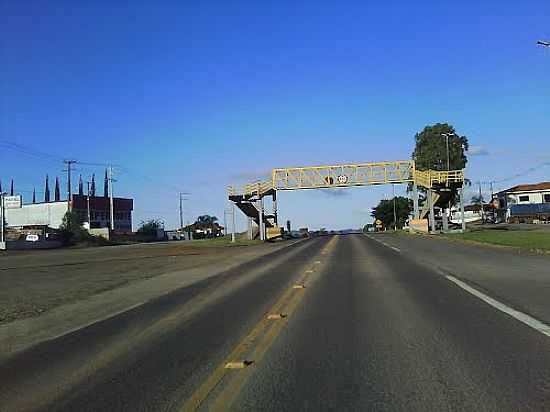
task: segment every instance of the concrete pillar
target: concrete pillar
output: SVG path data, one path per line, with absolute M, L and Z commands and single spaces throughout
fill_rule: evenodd
M 419 219 L 420 214 L 419 205 L 419 198 L 417 185 L 413 182 L 413 211 L 414 219 Z
M 461 218 L 462 232 L 463 234 L 466 230 L 466 226 L 464 208 L 464 184 L 463 184 L 460 190 L 460 208 Z
M 276 191 L 274 191 L 272 199 L 273 201 L 273 209 L 274 221 L 275 225 L 278 225 L 278 217 L 277 204 L 277 200 Z
M 250 217 L 248 217 L 247 220 L 248 224 L 247 231 L 248 236 L 248 240 L 253 240 L 253 219 Z
M 444 209 L 443 212 L 442 217 L 443 231 L 444 233 L 448 232 L 449 228 L 448 219 L 448 215 L 449 209 Z
M 259 203 L 259 226 L 260 240 L 265 240 L 264 220 L 264 205 L 263 198 L 260 198 Z
M 430 231 L 431 233 L 435 233 L 435 217 L 433 201 L 433 193 L 431 189 L 428 189 L 427 193 L 427 197 L 429 208 L 429 221 Z

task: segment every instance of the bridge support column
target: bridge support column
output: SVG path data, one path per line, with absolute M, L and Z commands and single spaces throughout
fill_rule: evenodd
M 443 231 L 444 233 L 448 232 L 449 228 L 448 219 L 448 215 L 449 209 L 444 209 L 442 215 Z
M 430 209 L 429 214 L 429 219 L 430 233 L 435 233 L 435 217 L 433 201 L 433 191 L 430 189 L 428 189 L 427 193 L 429 209 Z
M 253 220 L 251 217 L 247 217 L 247 238 L 248 240 L 252 240 L 254 239 L 253 228 Z
M 260 240 L 263 241 L 265 240 L 265 235 L 264 214 L 264 205 L 263 198 L 260 198 L 259 203 L 259 226 Z
M 418 187 L 414 182 L 413 184 L 413 211 L 414 219 L 419 219 L 420 214 L 419 207 Z
M 278 219 L 277 202 L 277 198 L 276 191 L 274 191 L 272 196 L 273 208 L 274 222 L 277 227 L 278 224 Z
M 466 230 L 466 226 L 464 208 L 464 182 L 460 190 L 460 208 L 461 220 L 462 232 L 463 234 Z

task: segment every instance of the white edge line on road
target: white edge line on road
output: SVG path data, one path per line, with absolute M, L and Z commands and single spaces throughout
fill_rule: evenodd
M 447 279 L 466 291 L 502 312 L 503 312 L 541 333 L 549 337 L 550 337 L 550 327 L 542 322 L 522 312 L 516 310 L 488 296 L 451 275 L 444 275 Z
M 390 245 L 385 242 L 374 238 L 374 237 L 368 235 L 364 235 L 367 237 L 395 251 L 399 253 L 402 251 L 398 248 Z

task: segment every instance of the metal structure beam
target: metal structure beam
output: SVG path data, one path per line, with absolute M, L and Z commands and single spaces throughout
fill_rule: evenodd
M 288 190 L 345 187 L 398 183 L 409 183 L 414 181 L 414 161 L 410 160 L 406 161 L 400 161 L 356 164 L 352 164 L 274 169 L 272 172 L 272 185 L 275 190 Z
M 271 180 L 251 183 L 240 187 L 229 186 L 228 190 L 230 198 L 236 196 L 255 197 L 259 198 L 270 195 L 279 190 L 293 190 L 335 188 L 389 184 L 406 184 L 411 183 L 426 189 L 439 186 L 461 185 L 464 180 L 464 170 L 438 171 L 430 170 L 422 171 L 416 169 L 414 160 L 397 161 L 321 166 L 282 168 L 273 169 Z

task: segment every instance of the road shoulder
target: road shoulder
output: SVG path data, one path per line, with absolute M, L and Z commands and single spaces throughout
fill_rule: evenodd
M 376 234 L 370 236 L 400 250 L 401 253 L 426 266 L 437 271 L 443 275 L 451 275 L 458 278 L 490 296 L 514 308 L 546 323 L 550 323 L 550 301 L 547 294 L 550 289 L 550 256 L 542 255 L 521 254 L 508 248 L 474 244 L 424 236 L 403 236 L 392 234 Z
M 130 310 L 178 289 L 186 287 L 203 280 L 216 276 L 250 262 L 256 259 L 276 253 L 303 241 L 303 240 L 282 243 L 271 248 L 236 256 L 222 266 L 218 262 L 190 269 L 169 272 L 158 276 L 129 284 L 125 286 L 99 293 L 80 301 L 56 307 L 38 317 L 20 319 L 0 326 L 0 360 L 46 340 L 51 340 Z

